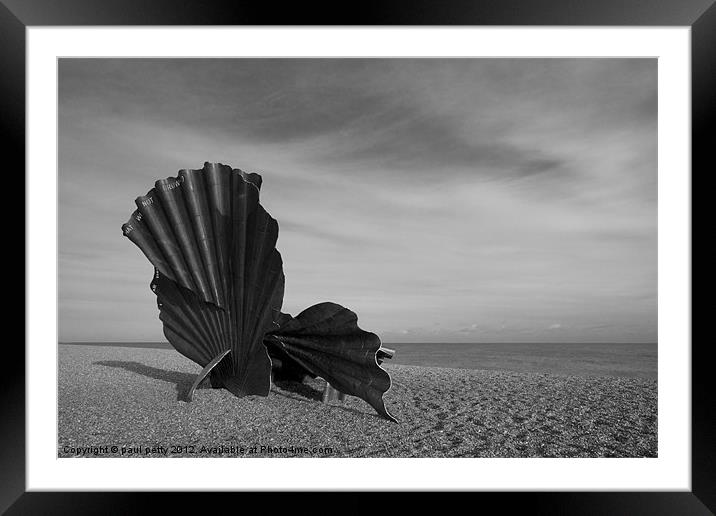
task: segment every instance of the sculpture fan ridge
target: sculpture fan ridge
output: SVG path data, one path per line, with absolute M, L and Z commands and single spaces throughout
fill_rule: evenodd
M 281 257 L 275 246 L 278 235 L 278 224 L 259 203 L 260 176 L 241 172 L 224 165 L 207 163 L 201 170 L 181 170 L 177 177 L 157 181 L 153 189 L 136 200 L 137 209 L 123 227 L 124 234 L 138 246 L 156 268 L 152 289 L 156 294 L 165 336 L 177 350 L 204 367 L 217 355 L 230 348 L 230 356 L 212 371 L 212 385 L 225 387 L 238 395 L 256 394 L 267 395 L 270 388 L 270 360 L 262 340 L 265 332 L 276 325 L 283 298 L 284 280 Z

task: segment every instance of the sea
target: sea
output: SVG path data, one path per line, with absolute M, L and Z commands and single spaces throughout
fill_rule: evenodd
M 393 364 L 436 367 L 499 370 L 566 375 L 632 377 L 657 379 L 657 343 L 651 343 L 441 343 L 383 343 L 383 347 L 395 350 L 395 356 L 385 364 Z M 171 345 L 165 342 L 67 342 L 59 345 L 85 345 L 172 349 Z

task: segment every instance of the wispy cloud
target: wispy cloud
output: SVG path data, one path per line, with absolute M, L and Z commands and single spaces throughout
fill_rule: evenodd
M 287 278 L 284 309 L 293 313 L 325 299 L 345 304 L 359 313 L 361 326 L 394 340 L 430 341 L 437 333 L 441 340 L 656 340 L 656 60 L 631 59 L 478 60 L 260 59 L 234 60 L 62 60 L 59 67 L 60 257 L 60 339 L 161 340 L 161 328 L 148 284 L 152 269 L 138 250 L 122 237 L 119 228 L 133 210 L 133 198 L 146 192 L 155 180 L 207 161 L 220 161 L 263 174 L 262 203 L 280 223 L 279 245 Z

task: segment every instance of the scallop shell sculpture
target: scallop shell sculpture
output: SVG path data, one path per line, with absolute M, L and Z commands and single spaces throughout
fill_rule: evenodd
M 281 312 L 284 289 L 284 278 L 281 255 L 277 250 L 278 224 L 259 203 L 261 176 L 216 163 L 206 163 L 202 169 L 180 171 L 177 176 L 157 181 L 147 194 L 136 199 L 137 209 L 122 227 L 123 232 L 144 254 L 155 267 L 151 288 L 155 294 L 165 336 L 175 349 L 204 368 L 188 392 L 189 400 L 200 382 L 208 376 L 213 387 L 225 388 L 237 396 L 255 395 L 268 396 L 271 384 L 272 357 L 299 375 L 321 376 L 342 392 L 363 398 L 385 418 L 395 421 L 385 408 L 382 396 L 390 387 L 390 377 L 375 361 L 381 340 L 375 335 L 358 328 L 356 314 L 335 303 L 322 303 L 309 308 L 294 318 Z
M 272 356 L 280 356 L 291 373 L 322 377 L 341 392 L 361 398 L 371 405 L 380 415 L 392 421 L 398 422 L 387 410 L 382 397 L 391 387 L 390 376 L 377 364 L 377 353 L 382 343 L 376 334 L 360 329 L 357 324 L 357 315 L 349 309 L 335 303 L 325 302 L 309 307 L 294 318 L 286 314 L 280 314 L 279 327 L 267 333 L 265 342 Z

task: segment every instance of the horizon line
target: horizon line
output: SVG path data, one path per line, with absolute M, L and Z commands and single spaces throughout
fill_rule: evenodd
M 457 342 L 445 341 L 428 341 L 394 342 L 384 341 L 383 344 L 434 344 L 438 343 L 447 344 L 658 344 L 658 341 L 488 341 Z M 138 340 L 112 341 L 99 341 L 95 340 L 89 341 L 58 341 L 58 344 L 65 345 L 98 344 L 163 344 L 172 345 L 167 341 L 142 341 Z

